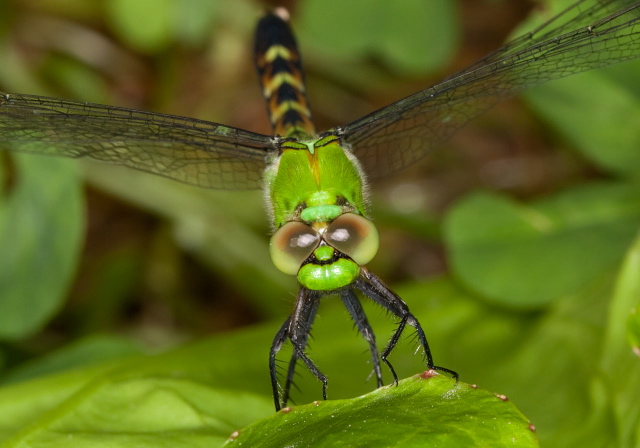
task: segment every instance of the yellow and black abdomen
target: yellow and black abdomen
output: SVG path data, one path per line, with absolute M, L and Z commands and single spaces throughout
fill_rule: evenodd
M 301 60 L 295 39 L 283 14 L 277 10 L 272 13 L 266 15 L 259 21 L 255 44 L 255 60 L 264 96 L 267 101 L 267 108 L 275 135 L 300 139 L 309 139 L 315 135 L 315 130 L 305 93 L 304 76 L 302 71 Z

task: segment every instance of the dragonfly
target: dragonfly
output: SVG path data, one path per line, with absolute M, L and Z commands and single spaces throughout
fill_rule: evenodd
M 307 353 L 310 332 L 321 300 L 329 296 L 339 296 L 369 348 L 378 388 L 383 385 L 382 365 L 390 370 L 395 385 L 399 377 L 388 359 L 408 325 L 414 329 L 428 369 L 459 378 L 455 371 L 435 364 L 424 330 L 405 302 L 366 266 L 378 252 L 379 236 L 367 209 L 369 198 L 368 180 L 393 173 L 419 161 L 469 121 L 500 101 L 536 84 L 640 57 L 640 2 L 627 0 L 580 0 L 528 33 L 512 41 L 440 83 L 399 100 L 350 123 L 322 132 L 316 132 L 306 94 L 300 55 L 284 9 L 277 9 L 265 15 L 258 23 L 255 41 L 255 61 L 274 135 L 266 135 L 218 123 L 177 116 L 33 95 L 0 93 L 0 147 L 7 150 L 76 158 L 86 158 L 122 165 L 204 188 L 223 189 L 264 189 L 267 213 L 273 228 L 269 247 L 273 264 L 285 274 L 296 276 L 299 286 L 292 312 L 277 332 L 269 351 L 268 364 L 275 409 L 279 410 L 288 404 L 296 368 L 301 362 L 322 384 L 322 396 L 326 400 L 328 379 Z M 381 352 L 361 303 L 362 298 L 370 299 L 397 318 L 398 326 Z M 277 354 L 289 342 L 293 349 L 282 381 L 277 362 Z

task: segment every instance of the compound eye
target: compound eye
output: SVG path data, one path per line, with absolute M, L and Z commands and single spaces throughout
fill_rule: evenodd
M 270 252 L 273 263 L 278 269 L 286 274 L 292 275 L 296 275 L 302 264 L 313 252 L 320 242 L 320 236 L 314 229 L 300 222 L 289 222 L 276 231 L 270 241 Z
M 324 234 L 324 238 L 327 243 L 339 251 L 347 255 L 360 265 L 364 265 L 370 262 L 374 257 L 377 252 L 379 245 L 379 238 L 377 230 L 371 221 L 360 215 L 349 213 L 345 213 L 336 218 L 327 228 Z

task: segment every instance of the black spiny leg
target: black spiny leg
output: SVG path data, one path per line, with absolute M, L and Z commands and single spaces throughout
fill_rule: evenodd
M 296 365 L 298 359 L 302 360 L 310 371 L 323 383 L 323 398 L 326 399 L 327 378 L 304 352 L 308 341 L 310 330 L 318 308 L 321 293 L 300 287 L 293 312 L 285 322 L 277 334 L 272 345 L 269 364 L 270 368 L 272 388 L 276 410 L 280 410 L 288 401 Z M 291 340 L 293 351 L 288 367 L 286 380 L 281 402 L 275 362 L 275 356 L 287 339 Z
M 344 304 L 355 323 L 358 329 L 368 343 L 369 343 L 373 366 L 377 381 L 377 387 L 382 387 L 383 383 L 382 373 L 380 363 L 380 356 L 376 345 L 375 336 L 362 307 L 356 295 L 352 289 L 346 289 L 340 292 L 340 296 Z
M 294 350 L 289 361 L 284 389 L 283 387 L 282 392 L 282 405 L 285 406 L 289 400 L 291 387 L 295 385 L 294 381 L 295 371 L 297 365 L 298 357 L 296 351 Z
M 276 356 L 286 341 L 289 337 L 289 329 L 291 317 L 288 317 L 277 333 L 271 346 L 269 360 L 269 367 L 272 391 L 276 410 L 277 411 L 281 409 L 279 386 L 277 377 L 276 360 Z M 287 376 L 287 383 L 289 383 L 289 379 Z M 291 371 L 291 365 L 289 369 Z M 295 367 L 295 362 L 293 364 Z
M 397 383 L 398 379 L 395 371 L 387 358 L 398 342 L 407 323 L 415 329 L 420 343 L 423 348 L 428 368 L 448 373 L 457 381 L 459 376 L 456 372 L 446 368 L 434 365 L 433 358 L 424 332 L 415 316 L 410 312 L 408 307 L 402 299 L 385 285 L 378 277 L 370 272 L 365 268 L 361 266 L 361 276 L 355 281 L 355 287 L 359 289 L 367 296 L 387 310 L 401 319 L 398 327 L 381 355 L 381 359 L 390 369 L 394 377 L 394 382 Z
M 290 390 L 292 386 L 296 367 L 298 359 L 302 358 L 308 367 L 310 362 L 314 368 L 309 367 L 312 372 L 321 380 L 323 379 L 314 373 L 319 370 L 309 359 L 304 353 L 307 345 L 310 334 L 311 326 L 315 317 L 319 304 L 319 294 L 305 288 L 301 288 L 298 294 L 294 310 L 291 316 L 289 335 L 294 349 L 289 363 L 282 401 L 284 407 L 288 401 L 290 396 Z M 323 382 L 323 393 L 325 393 L 326 383 L 326 378 Z

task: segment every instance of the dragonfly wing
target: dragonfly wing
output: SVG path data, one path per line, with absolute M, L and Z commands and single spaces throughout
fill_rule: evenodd
M 338 130 L 362 164 L 366 173 L 374 178 L 394 172 L 414 163 L 451 136 L 469 121 L 503 99 L 531 86 L 587 70 L 612 64 L 640 56 L 640 2 L 627 0 L 583 0 L 531 32 L 515 40 L 476 63 L 433 87 L 423 90 L 372 113 Z
M 82 157 L 123 165 L 202 187 L 221 189 L 253 189 L 262 187 L 262 174 L 271 155 L 278 153 L 272 137 L 202 120 L 139 111 L 123 108 L 28 95 L 0 93 L 0 147 L 17 151 L 77 158 Z

